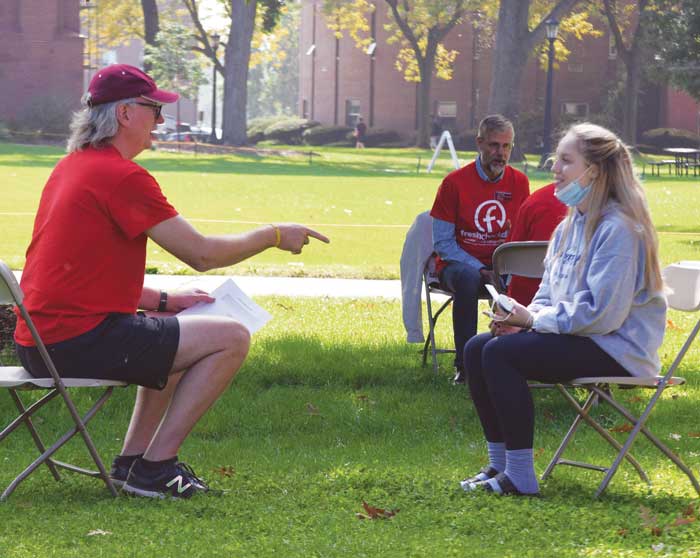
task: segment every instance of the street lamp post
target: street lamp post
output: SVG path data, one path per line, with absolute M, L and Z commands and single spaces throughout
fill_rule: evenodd
M 216 95 L 217 87 L 216 89 L 217 69 L 216 58 L 217 52 L 220 42 L 220 37 L 218 33 L 214 33 L 211 37 L 211 44 L 214 55 L 212 83 L 213 86 L 212 91 L 212 108 L 211 131 L 209 142 L 213 144 L 218 142 L 218 138 L 216 134 Z
M 543 141 L 543 149 L 539 167 L 540 169 L 544 168 L 546 161 L 552 151 L 551 142 L 552 97 L 553 81 L 553 65 L 555 56 L 554 43 L 557 37 L 559 23 L 555 18 L 550 18 L 545 23 L 546 31 L 546 35 L 549 42 L 548 61 L 544 120 Z

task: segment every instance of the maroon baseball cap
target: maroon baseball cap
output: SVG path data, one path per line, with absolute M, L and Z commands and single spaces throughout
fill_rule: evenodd
M 88 89 L 89 97 L 87 106 L 93 106 L 125 99 L 141 97 L 158 104 L 174 103 L 179 98 L 179 94 L 158 89 L 153 79 L 141 70 L 133 66 L 124 64 L 114 64 L 100 70 L 91 79 Z

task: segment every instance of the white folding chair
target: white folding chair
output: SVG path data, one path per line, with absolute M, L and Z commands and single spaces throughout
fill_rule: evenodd
M 438 348 L 435 338 L 435 330 L 438 318 L 453 302 L 453 293 L 441 287 L 435 276 L 431 272 L 431 263 L 434 267 L 434 258 L 432 258 L 426 265 L 423 274 L 423 281 L 425 292 L 428 323 L 428 335 L 424 343 L 422 364 L 425 366 L 427 362 L 428 349 L 430 350 L 432 359 L 432 364 L 434 372 L 437 376 L 439 370 L 437 356 L 439 354 L 454 354 L 457 352 L 452 348 Z M 434 295 L 439 295 L 442 299 L 438 310 L 433 312 Z
M 0 366 L 0 388 L 7 389 L 20 414 L 0 432 L 0 443 L 22 424 L 26 425 L 40 455 L 13 480 L 0 496 L 0 501 L 4 500 L 34 471 L 43 464 L 47 466 L 55 480 L 60 480 L 59 468 L 90 476 L 101 478 L 113 496 L 117 496 L 117 492 L 87 431 L 86 425 L 95 415 L 111 395 L 114 387 L 128 385 L 124 382 L 95 379 L 64 378 L 60 376 L 32 320 L 23 303 L 24 295 L 12 272 L 4 262 L 0 261 L 0 304 L 16 304 L 30 331 L 33 339 L 52 378 L 34 378 L 24 368 L 15 366 Z M 30 418 L 46 404 L 58 395 L 62 398 L 75 425 L 59 438 L 47 449 Z M 79 432 L 98 470 L 88 470 L 71 464 L 58 461 L 52 457 L 59 449 Z M 86 413 L 81 418 L 66 388 L 102 388 L 104 392 Z M 47 394 L 28 406 L 23 403 L 18 392 L 23 390 L 48 390 Z
M 650 482 L 641 466 L 629 451 L 640 432 L 687 476 L 700 496 L 700 485 L 693 473 L 674 452 L 659 440 L 646 426 L 647 419 L 664 391 L 673 386 L 685 383 L 683 378 L 674 375 L 700 329 L 700 320 L 698 320 L 669 368 L 664 375 L 647 378 L 635 377 L 624 378 L 616 377 L 582 377 L 556 387 L 576 411 L 577 416 L 554 455 L 542 476 L 543 481 L 549 476 L 557 465 L 569 465 L 604 472 L 605 476 L 594 496 L 599 497 L 607 487 L 622 461 L 626 459 L 635 469 L 644 482 Z M 681 262 L 665 268 L 663 272 L 665 284 L 673 291 L 668 297 L 669 306 L 677 310 L 692 312 L 700 311 L 700 262 Z M 618 452 L 610 467 L 565 459 L 561 457 L 582 422 L 586 422 Z M 600 401 L 605 402 L 632 426 L 623 445 L 621 444 L 590 415 L 591 408 Z M 642 413 L 637 417 L 618 400 L 614 399 L 609 391 L 611 387 L 652 389 L 653 393 Z M 582 405 L 568 392 L 566 388 L 580 388 L 589 392 Z
M 492 258 L 494 272 L 499 276 L 510 275 L 516 275 L 528 278 L 542 278 L 544 271 L 544 261 L 546 254 L 548 245 L 548 241 L 517 241 L 513 242 L 507 242 L 498 246 L 494 252 Z

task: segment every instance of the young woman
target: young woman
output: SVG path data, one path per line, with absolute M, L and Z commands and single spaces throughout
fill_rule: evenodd
M 534 409 L 527 381 L 533 379 L 552 383 L 587 376 L 654 376 L 660 367 L 657 351 L 663 339 L 667 308 L 657 254 L 658 242 L 642 188 L 633 170 L 631 154 L 615 133 L 598 126 L 585 123 L 571 127 L 559 143 L 553 168 L 557 197 L 570 208 L 568 215 L 554 232 L 545 262 L 545 271 L 539 290 L 527 308 L 514 301 L 512 312 L 499 311 L 490 332 L 472 338 L 465 347 L 464 361 L 471 393 L 487 442 L 489 462 L 479 473 L 460 484 L 467 491 L 483 488 L 496 494 L 537 495 L 539 490 L 533 459 Z

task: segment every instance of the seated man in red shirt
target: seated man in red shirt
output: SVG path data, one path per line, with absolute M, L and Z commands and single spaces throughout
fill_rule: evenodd
M 477 138 L 478 157 L 475 161 L 445 177 L 438 191 L 431 213 L 433 220 L 433 244 L 438 257 L 437 267 L 442 285 L 454 293 L 453 313 L 453 325 L 455 349 L 455 383 L 466 383 L 462 361 L 464 344 L 476 334 L 478 297 L 484 283 L 499 284 L 491 268 L 491 257 L 496 247 L 505 241 L 510 232 L 511 222 L 515 221 L 519 208 L 529 194 L 528 177 L 507 164 L 513 147 L 514 131 L 512 123 L 501 115 L 490 115 L 481 121 Z
M 250 338 L 249 330 L 233 319 L 221 316 L 172 316 L 197 302 L 214 300 L 202 291 L 159 292 L 143 285 L 148 238 L 199 272 L 231 265 L 272 247 L 299 254 L 311 236 L 328 243 L 326 236 L 298 224 L 269 225 L 238 235 L 205 236 L 192 227 L 167 200 L 153 176 L 131 160 L 151 144 L 151 132 L 162 119 L 162 104 L 175 102 L 179 95 L 158 89 L 154 81 L 139 69 L 128 65 L 113 65 L 96 72 L 83 99 L 84 108 L 73 116 L 67 156 L 56 165 L 43 190 L 21 281 L 27 307 L 59 371 L 67 376 L 115 379 L 139 385 L 133 413 L 120 456 L 115 459 L 111 471 L 112 480 L 130 494 L 149 497 L 189 497 L 208 488 L 187 465 L 179 462 L 177 452 L 192 428 L 229 385 L 248 353 Z M 35 377 L 49 377 L 24 320 L 19 316 L 15 333 L 17 352 L 24 367 Z M 158 311 L 156 316 L 136 312 L 138 308 Z
M 549 240 L 554 230 L 566 215 L 567 207 L 554 196 L 555 184 L 552 183 L 536 191 L 529 196 L 522 205 L 515 221 L 508 241 L 522 241 Z M 528 306 L 539 287 L 540 279 L 513 276 L 508 286 L 508 295 L 524 306 Z

